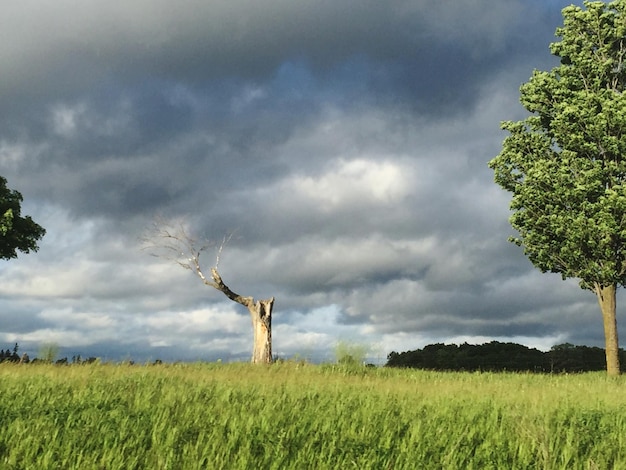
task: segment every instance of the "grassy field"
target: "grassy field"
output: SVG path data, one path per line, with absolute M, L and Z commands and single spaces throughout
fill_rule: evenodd
M 450 373 L 283 363 L 267 367 L 244 364 L 199 364 L 144 366 L 112 365 L 67 366 L 0 364 L 0 469 L 460 469 L 626 469 L 626 446 L 622 445 L 626 426 L 626 378 L 609 379 L 602 373 L 574 375 L 549 375 L 474 373 Z

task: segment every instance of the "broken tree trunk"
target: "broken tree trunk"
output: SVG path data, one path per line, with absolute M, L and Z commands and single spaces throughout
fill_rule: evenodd
M 251 362 L 256 364 L 263 363 L 267 364 L 272 363 L 271 319 L 274 302 L 274 297 L 266 300 L 260 300 L 256 301 L 251 297 L 247 297 L 241 296 L 235 293 L 227 286 L 223 282 L 216 268 L 212 268 L 211 273 L 212 281 L 203 277 L 203 281 L 208 285 L 222 292 L 230 299 L 245 306 L 248 310 L 251 316 L 254 337 L 253 342 L 253 350 Z
M 274 301 L 274 297 L 266 300 L 260 300 L 254 303 L 253 308 L 247 307 L 251 315 L 254 335 L 254 341 L 252 359 L 252 363 L 271 363 L 273 359 L 272 356 L 271 318 Z

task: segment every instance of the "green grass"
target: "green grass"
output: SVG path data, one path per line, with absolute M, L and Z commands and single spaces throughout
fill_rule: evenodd
M 104 365 L 70 366 L 0 364 L 0 469 L 421 469 L 626 469 L 626 450 L 621 443 L 626 425 L 626 378 L 609 379 L 602 372 L 577 375 L 547 375 L 476 373 L 443 373 L 390 369 L 352 368 L 285 363 L 266 367 L 246 364 L 204 364 L 141 366 Z

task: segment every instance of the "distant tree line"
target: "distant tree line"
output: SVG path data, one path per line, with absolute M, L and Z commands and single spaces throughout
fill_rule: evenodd
M 20 357 L 18 354 L 19 347 L 17 343 L 16 343 L 13 349 L 14 350 L 5 349 L 7 350 L 1 350 L 0 348 L 0 363 L 3 362 L 18 362 L 20 361 Z
M 400 367 L 446 371 L 499 371 L 540 372 L 549 373 L 599 371 L 606 370 L 605 349 L 597 347 L 579 346 L 568 343 L 560 344 L 552 347 L 550 351 L 544 352 L 537 349 L 514 343 L 504 343 L 495 341 L 479 345 L 473 345 L 465 343 L 460 345 L 439 343 L 428 345 L 422 349 L 398 353 L 394 351 L 388 355 L 386 367 Z M 626 353 L 620 348 L 619 353 L 622 364 L 626 364 Z
M 84 359 L 79 355 L 73 356 L 70 363 L 67 357 L 55 360 L 51 358 L 35 358 L 31 360 L 29 356 L 25 353 L 20 356 L 18 353 L 19 349 L 18 343 L 16 343 L 12 350 L 8 349 L 4 350 L 0 349 L 0 363 L 5 362 L 22 363 L 26 364 L 31 363 L 53 363 L 61 365 L 64 364 L 90 364 L 96 362 L 98 358 L 91 357 Z

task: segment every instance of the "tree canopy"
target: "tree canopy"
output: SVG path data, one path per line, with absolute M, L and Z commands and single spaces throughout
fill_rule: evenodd
M 608 310 L 612 308 L 614 321 L 615 288 L 626 284 L 626 124 L 626 96 L 623 92 L 626 84 L 626 1 L 621 0 L 608 3 L 584 1 L 584 8 L 571 5 L 563 10 L 564 25 L 555 31 L 560 40 L 550 45 L 551 53 L 560 58 L 560 65 L 549 71 L 535 71 L 529 81 L 521 87 L 521 103 L 532 115 L 521 121 L 503 123 L 502 128 L 511 134 L 504 140 L 502 152 L 488 164 L 495 172 L 495 181 L 512 194 L 510 223 L 520 234 L 511 240 L 523 248 L 530 261 L 543 272 L 560 273 L 563 278 L 578 278 L 582 287 L 596 292 L 605 318 L 605 337 L 607 333 Z M 615 345 L 607 349 L 607 365 L 611 349 L 617 353 L 617 332 L 615 328 Z
M 478 345 L 464 343 L 459 345 L 453 344 L 429 344 L 422 349 L 400 352 L 392 351 L 387 358 L 386 367 L 402 367 L 432 370 L 465 371 L 492 371 L 496 372 L 507 371 L 547 373 L 597 371 L 602 370 L 605 366 L 605 352 L 602 348 L 575 345 L 568 343 L 553 346 L 550 351 L 545 352 L 519 344 L 494 341 Z M 619 350 L 620 355 L 623 359 L 626 355 L 625 350 Z
M 37 242 L 45 235 L 45 229 L 33 221 L 30 216 L 21 216 L 21 204 L 23 199 L 21 194 L 17 190 L 12 190 L 7 187 L 7 180 L 0 176 L 0 259 L 8 260 L 17 257 L 17 250 L 26 253 L 39 250 Z

